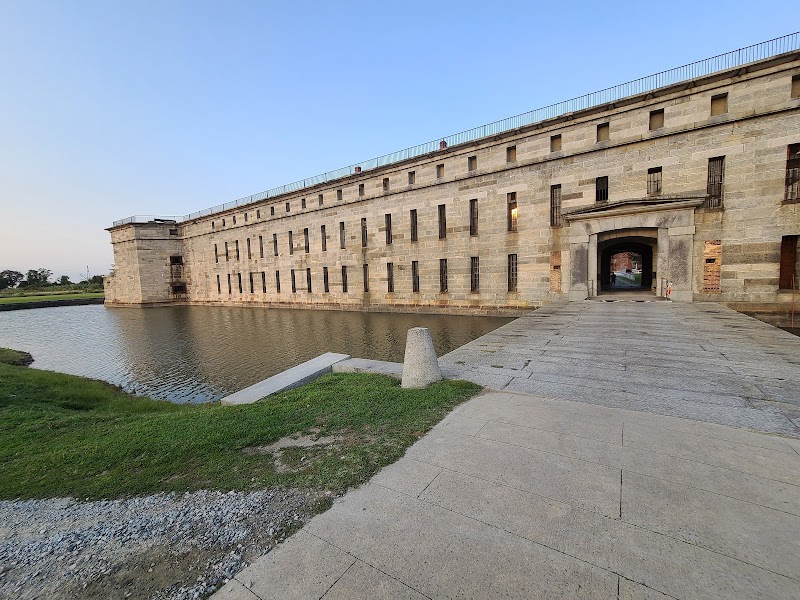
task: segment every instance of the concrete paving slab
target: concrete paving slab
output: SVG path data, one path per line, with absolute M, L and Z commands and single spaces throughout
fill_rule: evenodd
M 722 467 L 800 486 L 800 459 L 787 453 L 702 436 L 694 436 L 669 430 L 629 423 L 625 429 L 624 445 L 684 459 Z
M 366 485 L 349 493 L 343 501 L 337 501 L 332 509 L 314 519 L 307 527 L 311 533 L 334 544 L 430 598 L 547 598 L 559 599 L 586 598 L 608 599 L 617 596 L 617 576 L 520 537 L 509 535 L 503 530 L 401 494 L 372 485 Z
M 421 462 L 406 457 L 382 470 L 371 479 L 370 483 L 381 486 L 415 497 L 419 495 L 442 471 L 440 467 Z
M 374 600 L 378 599 L 407 600 L 424 600 L 428 598 L 404 584 L 358 559 L 320 600 Z
M 675 597 L 666 595 L 653 589 L 631 581 L 624 578 L 620 578 L 619 593 L 618 600 L 669 600 Z
M 625 473 L 633 472 L 650 476 L 767 507 L 800 516 L 800 486 L 724 468 L 656 453 L 632 447 L 624 447 L 622 454 L 622 468 Z
M 333 364 L 348 359 L 349 355 L 328 352 L 246 388 L 228 396 L 222 399 L 221 403 L 225 405 L 236 405 L 253 403 L 269 395 L 296 388 L 315 379 L 324 374 L 331 372 Z
M 800 517 L 779 512 L 773 509 L 633 472 L 624 472 L 623 477 L 623 490 L 621 502 L 623 520 L 720 553 L 796 579 L 800 591 Z
M 214 595 L 215 600 L 259 600 L 259 597 L 235 579 L 232 579 L 218 591 Z
M 435 428 L 443 429 L 454 433 L 458 433 L 466 435 L 476 435 L 490 420 L 486 417 L 472 417 L 458 413 L 453 413 L 444 418 Z
M 620 469 L 566 457 L 551 453 L 511 445 L 481 438 L 445 433 L 440 430 L 431 432 L 407 452 L 407 457 L 485 480 L 492 481 L 561 501 L 574 503 L 608 516 L 617 517 L 619 512 Z
M 518 490 L 458 474 L 446 470 L 421 494 L 420 499 L 500 528 L 678 598 L 790 598 L 797 581 L 772 572 L 626 522 L 608 518 L 575 506 L 546 499 Z
M 332 371 L 338 373 L 372 373 L 386 375 L 398 379 L 402 378 L 403 363 L 392 362 L 358 358 L 349 358 L 336 363 L 332 367 Z
M 270 553 L 256 560 L 252 565 L 236 575 L 235 579 L 262 600 L 303 600 L 311 598 L 318 599 L 342 576 L 355 561 L 355 558 L 338 548 L 304 531 L 299 531 Z

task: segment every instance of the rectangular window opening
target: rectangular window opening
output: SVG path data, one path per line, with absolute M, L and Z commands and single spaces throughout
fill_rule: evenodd
M 394 266 L 392 262 L 387 262 L 386 266 L 387 270 L 387 293 L 394 293 Z
M 658 109 L 650 112 L 649 119 L 649 130 L 651 131 L 659 129 L 664 127 L 664 109 Z
M 725 157 L 709 158 L 708 164 L 707 187 L 707 198 L 703 207 L 710 208 L 721 208 L 723 199 L 724 171 L 724 165 Z
M 389 178 L 384 178 L 382 183 L 383 191 L 388 191 L 389 189 Z
M 550 191 L 550 224 L 554 227 L 559 227 L 562 225 L 561 204 L 561 184 L 557 185 L 552 185 Z
M 286 202 L 285 205 L 285 210 L 287 213 L 290 212 L 290 202 Z
M 347 266 L 343 265 L 341 268 L 342 278 L 342 292 L 347 294 L 348 290 L 348 283 L 347 270 Z
M 221 294 L 221 283 L 220 276 L 218 273 L 216 277 L 217 283 L 218 294 Z
M 271 216 L 275 216 L 275 206 L 271 206 L 270 209 L 270 214 Z
M 266 272 L 262 271 L 261 273 L 262 287 L 262 293 L 265 294 L 267 293 Z
M 410 212 L 410 242 L 418 242 L 418 230 L 417 213 L 417 209 L 411 209 Z
M 779 289 L 800 289 L 800 282 L 798 282 L 798 270 L 800 266 L 798 263 L 798 242 L 800 236 L 796 235 L 788 235 L 782 237 L 781 242 L 779 272 Z
M 444 176 L 445 165 L 443 164 L 438 164 L 440 165 L 436 165 L 436 177 L 439 178 L 443 178 Z
M 418 293 L 420 290 L 419 265 L 419 261 L 412 261 L 412 293 Z
M 448 278 L 447 259 L 445 258 L 439 260 L 440 291 L 440 293 L 448 293 Z
M 477 157 L 475 156 L 470 156 L 472 157 L 468 157 L 468 171 L 472 171 L 477 170 Z
M 304 247 L 305 253 L 309 253 L 310 251 L 310 241 L 309 230 L 308 228 L 304 228 Z
M 324 265 L 323 270 L 323 288 L 325 293 L 328 293 L 330 291 L 329 286 L 329 276 L 328 267 Z
M 252 258 L 251 247 L 251 239 L 248 237 L 246 241 L 247 243 L 247 250 L 248 260 L 251 260 Z
M 469 203 L 469 216 L 470 236 L 478 236 L 478 225 L 479 221 L 478 210 L 478 199 L 471 199 Z
M 306 275 L 307 293 L 310 294 L 312 293 L 312 288 L 311 269 L 307 267 L 306 271 Z
M 294 254 L 293 237 L 293 232 L 289 230 L 288 235 L 288 240 L 289 254 L 292 255 Z
M 341 189 L 337 189 L 336 192 L 337 201 L 342 201 L 343 199 L 343 190 Z
M 327 252 L 327 243 L 326 228 L 325 224 L 320 226 L 321 242 L 321 248 L 323 252 Z
M 276 257 L 279 255 L 277 234 L 273 234 L 273 252 Z
M 363 269 L 363 289 L 364 293 L 369 292 L 369 275 L 368 264 L 364 263 L 362 267 Z
M 470 284 L 472 293 L 478 293 L 480 281 L 479 280 L 479 257 L 471 257 L 470 272 Z
M 715 116 L 727 113 L 728 111 L 728 93 L 718 94 L 719 95 L 712 96 L 711 101 L 711 116 Z
M 366 218 L 361 218 L 361 242 L 362 247 L 367 247 L 368 241 L 367 221 Z
M 249 285 L 250 293 L 253 294 L 254 292 L 254 275 L 251 271 L 249 274 Z
M 225 252 L 224 253 L 226 262 L 230 261 L 229 260 L 229 253 L 228 242 L 225 242 L 224 244 L 224 248 Z
M 507 193 L 507 231 L 512 232 L 517 231 L 518 215 L 516 192 Z
M 259 248 L 260 258 L 264 259 L 264 253 L 263 236 L 259 235 Z
M 516 162 L 517 158 L 517 150 L 516 145 L 506 147 L 506 162 L 511 163 Z
M 318 197 L 318 204 L 319 206 L 323 206 L 324 202 L 324 198 L 323 200 L 324 195 L 323 194 L 319 194 Z
M 415 171 L 409 171 L 408 174 L 408 184 L 412 186 L 415 182 Z
M 280 293 L 281 292 L 280 271 L 276 269 L 275 273 L 275 277 L 276 293 Z
M 518 254 L 508 254 L 508 261 L 507 273 L 508 277 L 508 292 L 517 292 L 518 274 Z
M 242 294 L 243 290 L 242 283 L 242 275 L 240 271 L 238 274 L 237 272 L 238 285 L 238 289 L 240 294 Z
M 609 181 L 607 176 L 605 176 L 596 178 L 596 203 L 604 203 L 608 201 L 609 193 L 608 187 Z
M 214 247 L 215 263 L 219 263 L 218 245 L 215 242 Z
M 301 209 L 305 209 L 306 207 L 306 198 L 302 198 L 304 199 L 301 199 Z
M 392 217 L 390 213 L 386 213 L 385 216 L 385 235 L 386 245 L 390 245 L 393 243 L 392 226 Z
M 345 222 L 340 222 L 339 226 L 340 240 L 340 246 L 341 250 L 346 248 L 346 241 Z
M 597 125 L 596 140 L 598 142 L 608 141 L 610 138 L 610 127 L 609 123 L 605 123 Z
M 647 195 L 660 195 L 662 192 L 662 167 L 648 168 L 647 183 Z
M 796 75 L 792 77 L 791 84 L 791 98 L 800 98 L 800 75 Z
M 230 296 L 232 293 L 232 288 L 231 275 L 229 272 L 227 275 L 228 292 Z
M 358 189 L 358 193 L 359 197 L 363 197 L 365 193 L 365 184 L 361 183 L 363 184 L 359 184 Z
M 447 235 L 446 214 L 446 206 L 442 204 L 438 206 L 438 235 L 439 239 L 445 239 Z
M 790 203 L 795 203 L 800 202 L 800 144 L 793 144 L 788 146 L 787 151 L 787 158 L 785 180 L 785 202 Z
M 291 289 L 292 293 L 296 293 L 296 280 L 295 269 L 291 269 L 290 273 L 291 279 Z
M 550 152 L 557 152 L 562 150 L 562 136 L 559 134 L 551 136 L 550 141 Z
M 239 261 L 240 259 L 240 253 L 239 242 L 237 239 L 235 242 L 235 252 L 236 260 Z

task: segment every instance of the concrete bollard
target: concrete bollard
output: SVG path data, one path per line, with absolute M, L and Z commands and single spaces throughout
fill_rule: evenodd
M 440 381 L 442 377 L 432 339 L 429 329 L 421 327 L 415 327 L 408 329 L 404 360 L 401 387 L 406 388 L 422 388 L 433 382 Z

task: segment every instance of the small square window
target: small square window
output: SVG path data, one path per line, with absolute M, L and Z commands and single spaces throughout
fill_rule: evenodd
M 510 146 L 506 148 L 506 162 L 509 163 L 516 162 L 517 158 L 517 150 L 515 144 L 514 146 Z
M 477 157 L 475 156 L 470 156 L 472 157 L 468 157 L 468 170 L 471 171 L 477 170 Z
M 444 177 L 444 171 L 445 167 L 444 164 L 440 164 L 436 166 L 436 178 L 440 178 Z
M 556 152 L 561 151 L 562 147 L 562 137 L 559 133 L 559 135 L 555 135 L 551 136 L 550 141 L 550 152 Z
M 727 113 L 728 111 L 728 93 L 716 95 L 711 98 L 711 116 L 715 116 Z
M 409 171 L 408 174 L 408 184 L 412 186 L 415 182 L 415 171 Z
M 610 135 L 610 128 L 609 123 L 606 123 L 597 125 L 597 129 L 596 134 L 597 136 L 596 141 L 598 142 L 609 141 Z
M 172 236 L 177 236 L 178 234 L 178 229 L 176 228 L 170 228 L 169 231 L 169 235 Z
M 650 111 L 649 122 L 649 130 L 653 131 L 664 127 L 664 110 L 662 109 Z

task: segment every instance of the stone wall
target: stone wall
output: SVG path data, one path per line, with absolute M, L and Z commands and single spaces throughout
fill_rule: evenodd
M 574 225 L 565 219 L 562 227 L 550 227 L 551 186 L 560 185 L 563 212 L 595 206 L 595 178 L 608 176 L 608 205 L 652 199 L 648 194 L 648 169 L 662 167 L 661 198 L 705 197 L 709 158 L 725 156 L 722 208 L 693 208 L 692 230 L 672 230 L 673 252 L 683 252 L 688 263 L 680 299 L 777 304 L 787 297 L 776 289 L 781 236 L 800 233 L 799 204 L 784 204 L 786 147 L 800 141 L 800 99 L 790 97 L 792 75 L 800 74 L 800 61 L 768 61 L 741 72 L 698 80 L 608 106 L 577 113 L 519 131 L 488 138 L 341 179 L 334 182 L 181 224 L 178 238 L 164 233 L 170 228 L 162 224 L 126 225 L 111 229 L 115 253 L 115 276 L 107 285 L 107 301 L 112 304 L 181 301 L 196 303 L 289 305 L 372 310 L 439 310 L 465 312 L 526 309 L 559 299 L 585 297 L 590 257 L 570 242 Z M 705 242 L 719 240 L 719 290 L 706 291 Z M 186 298 L 169 294 L 169 255 L 183 254 Z M 727 113 L 711 116 L 711 96 L 728 93 Z M 510 254 L 517 255 L 517 289 L 509 291 L 508 263 Z M 479 214 L 477 235 L 470 235 L 470 203 L 476 199 Z M 508 199 L 517 201 L 516 231 L 508 231 Z M 471 257 L 479 257 L 479 288 L 471 292 Z M 603 232 L 622 227 L 622 221 L 598 214 Z M 664 126 L 650 131 L 650 112 L 664 109 Z M 440 291 L 440 259 L 447 259 L 447 292 Z M 445 237 L 439 238 L 439 205 L 445 205 Z M 418 241 L 411 241 L 411 210 L 416 210 Z M 412 262 L 419 264 L 419 291 L 413 291 Z M 393 264 L 394 292 L 389 291 L 387 262 Z M 391 244 L 386 239 L 386 215 L 391 215 Z M 342 266 L 347 267 L 348 291 L 342 287 Z M 362 245 L 361 220 L 366 219 L 366 246 Z M 345 248 L 340 248 L 340 225 L 345 225 Z M 560 136 L 560 149 L 551 152 L 553 136 Z M 669 265 L 668 256 L 655 250 L 663 265 Z M 311 269 L 311 290 L 307 290 L 306 269 Z M 296 292 L 291 289 L 291 270 L 295 271 Z M 368 283 L 364 286 L 363 267 L 368 264 Z M 322 245 L 321 227 L 325 226 L 326 250 Z M 280 273 L 281 292 L 276 289 L 276 271 Z M 273 236 L 277 236 L 278 256 L 274 255 Z M 324 270 L 328 272 L 328 292 L 324 288 Z M 309 252 L 305 247 L 305 229 L 309 236 Z M 633 218 L 627 226 L 643 226 Z

